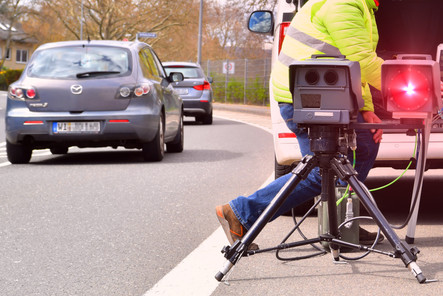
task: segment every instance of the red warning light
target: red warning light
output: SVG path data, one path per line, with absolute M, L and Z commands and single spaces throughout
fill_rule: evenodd
M 387 60 L 382 64 L 381 79 L 381 88 L 384 106 L 387 111 L 392 112 L 392 117 L 398 119 L 405 118 L 427 118 L 430 113 L 434 114 L 440 111 L 443 107 L 443 103 L 441 98 L 440 81 L 440 72 L 439 65 L 430 55 L 412 54 L 401 54 L 394 60 Z
M 391 80 L 388 84 L 388 88 L 390 93 L 389 100 L 401 110 L 408 111 L 414 111 L 419 109 L 426 105 L 428 101 L 432 99 L 431 85 L 432 82 L 419 70 L 408 68 L 399 70 L 396 75 L 392 76 Z

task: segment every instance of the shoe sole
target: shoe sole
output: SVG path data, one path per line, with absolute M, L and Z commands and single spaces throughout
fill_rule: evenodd
M 230 244 L 233 245 L 234 243 L 234 242 L 231 235 L 229 223 L 228 222 L 224 216 L 222 206 L 217 206 L 216 209 L 216 214 L 219 221 L 221 225 Z
M 373 245 L 375 240 L 363 240 L 358 242 L 361 244 L 364 245 Z M 377 243 L 375 244 L 380 244 L 383 240 L 384 242 L 384 237 L 382 236 L 381 235 L 378 239 Z

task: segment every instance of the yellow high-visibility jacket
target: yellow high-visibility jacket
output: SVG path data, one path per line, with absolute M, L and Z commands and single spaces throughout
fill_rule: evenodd
M 303 60 L 311 58 L 312 54 L 344 55 L 348 60 L 360 62 L 361 70 L 362 92 L 365 104 L 361 111 L 373 111 L 374 107 L 368 84 L 380 90 L 381 86 L 381 65 L 384 61 L 376 55 L 375 51 L 379 38 L 374 13 L 378 7 L 378 0 L 309 0 L 295 16 L 288 28 L 278 60 L 274 65 L 271 75 L 271 81 L 275 100 L 279 102 L 293 103 L 289 87 L 289 65 L 296 60 Z

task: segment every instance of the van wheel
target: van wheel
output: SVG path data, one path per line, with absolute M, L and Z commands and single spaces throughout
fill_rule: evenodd
M 152 141 L 143 144 L 142 149 L 142 154 L 145 162 L 146 161 L 160 161 L 163 159 L 164 155 L 164 135 L 163 120 L 163 116 L 161 113 L 160 115 L 157 133 L 155 137 Z
M 6 141 L 7 159 L 13 164 L 24 164 L 29 162 L 31 158 L 32 154 L 32 149 L 30 145 L 24 144 L 13 144 L 8 141 Z
M 291 172 L 297 165 L 299 163 L 295 162 L 290 165 L 282 165 L 277 162 L 276 157 L 275 160 L 275 179 L 276 179 Z M 310 200 L 294 208 L 293 209 L 295 213 L 295 215 L 300 216 L 304 215 L 313 205 L 314 204 L 314 200 Z M 285 216 L 292 216 L 292 211 L 290 210 L 283 214 Z M 310 215 L 315 215 L 317 211 L 313 211 Z

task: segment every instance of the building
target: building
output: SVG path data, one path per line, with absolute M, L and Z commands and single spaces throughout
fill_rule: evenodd
M 27 63 L 35 48 L 38 42 L 36 39 L 28 35 L 24 32 L 20 23 L 15 23 L 10 29 L 9 22 L 4 16 L 0 16 L 0 60 L 6 53 L 6 58 L 3 67 L 10 69 L 23 69 Z M 6 48 L 9 34 L 9 30 L 11 35 L 9 46 L 9 48 Z

